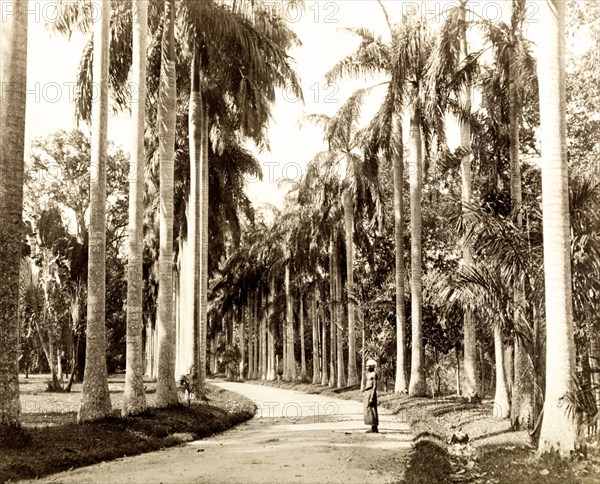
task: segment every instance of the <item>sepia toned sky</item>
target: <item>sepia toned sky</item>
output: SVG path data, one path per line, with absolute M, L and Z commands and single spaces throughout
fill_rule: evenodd
M 389 37 L 389 32 L 381 9 L 375 0 L 305 0 L 305 9 L 283 9 L 282 14 L 300 38 L 302 45 L 290 52 L 302 81 L 305 102 L 294 98 L 290 91 L 281 91 L 273 111 L 273 120 L 270 127 L 270 152 L 255 152 L 261 163 L 264 175 L 263 181 L 248 179 L 247 192 L 257 206 L 263 203 L 280 205 L 287 189 L 278 182 L 283 177 L 299 180 L 306 163 L 324 146 L 320 129 L 313 127 L 299 127 L 299 121 L 305 113 L 321 113 L 332 115 L 356 88 L 373 83 L 373 79 L 342 81 L 332 85 L 326 85 L 324 74 L 338 61 L 357 47 L 358 39 L 343 29 L 360 26 L 373 30 L 385 39 Z M 76 32 L 70 40 L 51 32 L 47 25 L 53 21 L 53 0 L 30 0 L 26 147 L 32 138 L 49 134 L 58 129 L 74 129 L 73 87 L 85 37 Z M 419 11 L 431 17 L 442 17 L 445 9 L 458 2 L 450 0 L 424 2 L 403 0 L 384 0 L 392 21 L 399 18 L 402 12 Z M 120 115 L 109 119 L 109 139 L 122 146 L 127 152 L 130 148 L 131 126 L 128 116 Z M 509 13 L 510 0 L 482 1 L 472 1 L 472 8 L 488 19 L 498 20 Z M 376 94 L 366 102 L 364 113 L 365 120 L 377 110 L 379 99 Z M 535 22 L 536 4 L 532 1 L 531 20 Z M 280 0 L 272 0 L 275 6 L 281 5 Z M 84 131 L 90 129 L 82 125 Z

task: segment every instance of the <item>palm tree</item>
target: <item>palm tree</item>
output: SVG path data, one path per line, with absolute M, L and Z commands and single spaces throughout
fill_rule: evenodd
M 384 43 L 381 38 L 365 29 L 357 29 L 353 32 L 361 37 L 361 43 L 356 52 L 343 59 L 327 73 L 327 78 L 331 80 L 347 76 L 357 77 L 363 74 L 382 74 L 390 76 L 385 99 L 369 128 L 368 137 L 371 141 L 366 150 L 365 158 L 376 162 L 381 151 L 386 159 L 392 161 L 394 184 L 394 227 L 395 249 L 396 331 L 396 367 L 395 392 L 407 392 L 405 351 L 406 347 L 405 322 L 405 306 L 404 283 L 405 274 L 404 257 L 404 217 L 403 184 L 404 179 L 402 133 L 403 63 L 394 61 L 394 48 L 397 31 L 392 26 L 387 11 L 380 0 L 378 2 L 387 23 L 392 39 L 392 43 Z
M 434 49 L 430 57 L 429 70 L 431 94 L 437 101 L 431 104 L 432 116 L 443 116 L 448 111 L 453 113 L 458 119 L 462 160 L 460 164 L 461 184 L 461 193 L 464 225 L 468 226 L 473 222 L 470 212 L 467 208 L 472 203 L 473 193 L 472 182 L 471 123 L 473 76 L 479 53 L 470 53 L 467 41 L 467 30 L 469 26 L 467 20 L 468 0 L 460 0 L 460 4 L 447 11 L 444 24 L 439 29 Z M 464 392 L 468 398 L 477 398 L 480 386 L 480 376 L 477 369 L 477 346 L 474 315 L 469 308 L 465 308 L 463 321 L 464 375 Z M 462 265 L 468 269 L 474 266 L 472 250 L 463 238 L 462 243 Z
M 510 46 L 507 50 L 508 56 L 508 79 L 510 150 L 511 180 L 511 195 L 513 215 L 516 219 L 516 225 L 518 229 L 522 229 L 523 225 L 522 204 L 523 206 L 521 172 L 519 155 L 520 147 L 520 134 L 519 86 L 522 82 L 523 75 L 520 71 L 527 73 L 521 60 L 526 53 L 521 36 L 523 23 L 525 19 L 525 0 L 513 0 L 511 20 L 510 39 Z M 522 337 L 514 337 L 514 373 L 516 377 L 512 385 L 511 420 L 513 428 L 529 427 L 533 426 L 533 417 L 534 369 L 531 357 L 526 350 L 526 345 Z M 521 318 L 525 328 L 529 329 L 524 314 L 526 305 L 525 288 L 523 278 L 518 278 L 514 284 L 514 297 L 517 308 L 514 319 Z M 530 330 L 524 337 L 532 340 Z
M 90 172 L 90 211 L 89 234 L 87 328 L 86 345 L 86 360 L 81 403 L 78 414 L 78 422 L 100 419 L 110 414 L 112 409 L 108 387 L 106 359 L 105 316 L 105 248 L 106 230 L 105 225 L 106 203 L 106 157 L 108 106 L 108 83 L 110 24 L 110 0 L 99 0 L 95 2 L 101 17 L 94 24 L 94 36 L 96 40 L 94 46 L 93 77 L 100 86 L 100 100 L 92 105 L 92 154 Z
M 3 275 L 0 284 L 0 380 L 4 383 L 0 395 L 0 425 L 21 426 L 21 409 L 19 393 L 19 323 L 18 313 L 20 266 L 23 193 L 25 113 L 25 95 L 27 72 L 27 43 L 28 15 L 26 4 L 21 2 L 14 2 L 15 12 L 3 18 L 1 25 L 2 47 L 0 66 L 0 85 L 10 86 L 11 92 L 0 104 L 0 130 L 2 134 L 2 141 L 0 145 L 0 250 L 2 254 L 0 258 L 0 270 Z
M 424 372 L 424 352 L 422 332 L 421 205 L 423 162 L 423 135 L 427 146 L 431 143 L 432 127 L 440 124 L 437 111 L 430 119 L 426 119 L 429 112 L 425 110 L 427 82 L 426 62 L 432 47 L 431 37 L 425 23 L 411 16 L 403 16 L 401 23 L 392 26 L 385 7 L 379 2 L 389 27 L 391 41 L 387 44 L 363 28 L 353 31 L 363 39 L 356 52 L 343 59 L 328 74 L 329 78 L 348 76 L 357 77 L 365 73 L 380 73 L 389 77 L 386 97 L 380 110 L 368 129 L 372 144 L 367 147 L 373 157 L 379 148 L 388 160 L 392 161 L 394 176 L 394 197 L 396 256 L 397 370 L 395 391 L 402 392 L 407 390 L 404 363 L 405 342 L 404 327 L 404 286 L 403 233 L 404 227 L 402 185 L 403 181 L 402 150 L 402 127 L 403 109 L 409 109 L 411 121 L 409 151 L 411 199 L 411 260 L 412 354 L 410 395 L 423 395 L 426 390 Z
M 174 404 L 178 400 L 175 382 L 174 355 L 175 344 L 173 304 L 173 170 L 175 143 L 176 95 L 175 38 L 174 34 L 175 22 L 175 0 L 166 0 L 164 6 L 164 15 L 165 27 L 163 32 L 161 60 L 161 74 L 158 118 L 160 153 L 160 239 L 159 266 L 158 319 L 158 330 L 159 346 L 156 403 L 159 407 Z
M 143 278 L 142 270 L 143 252 L 143 200 L 145 167 L 144 132 L 146 92 L 146 49 L 148 25 L 148 6 L 146 0 L 132 0 L 133 18 L 133 81 L 138 87 L 138 99 L 133 104 L 133 134 L 131 170 L 135 175 L 130 177 L 129 204 L 129 233 L 127 319 L 127 361 L 125 387 L 122 411 L 123 416 L 142 412 L 146 406 L 143 377 L 144 371 L 143 363 L 142 316 L 142 300 Z
M 335 190 L 335 199 L 315 194 L 322 201 L 335 202 L 335 206 L 327 211 L 332 215 L 337 213 L 343 216 L 343 221 L 332 217 L 332 222 L 337 226 L 331 228 L 332 284 L 331 298 L 334 316 L 332 322 L 339 317 L 341 321 L 337 324 L 338 388 L 346 384 L 343 368 L 343 309 L 338 305 L 342 295 L 341 273 L 339 266 L 338 230 L 345 235 L 347 274 L 348 350 L 348 385 L 355 385 L 359 383 L 356 362 L 355 310 L 354 277 L 354 261 L 355 215 L 365 208 L 374 218 L 379 217 L 379 194 L 377 184 L 377 167 L 373 160 L 364 158 L 361 154 L 363 134 L 359 128 L 360 108 L 366 90 L 359 90 L 351 96 L 333 117 L 322 115 L 307 116 L 306 120 L 323 126 L 325 133 L 325 140 L 328 144 L 328 150 L 317 154 L 310 163 L 306 178 L 306 186 L 312 186 L 315 181 L 313 177 L 321 178 L 322 185 Z M 342 176 L 338 178 L 340 171 Z
M 565 33 L 565 2 L 558 0 L 548 0 L 540 4 L 540 15 L 543 28 L 543 38 L 540 30 L 538 62 L 539 97 L 545 101 L 540 103 L 541 137 L 542 155 L 544 160 L 542 171 L 544 258 L 547 339 L 546 348 L 546 392 L 543 411 L 544 415 L 538 449 L 539 453 L 556 452 L 566 457 L 575 449 L 577 430 L 576 422 L 566 411 L 562 399 L 568 392 L 575 369 L 575 351 L 572 306 L 569 205 L 568 192 L 568 174 L 566 154 Z

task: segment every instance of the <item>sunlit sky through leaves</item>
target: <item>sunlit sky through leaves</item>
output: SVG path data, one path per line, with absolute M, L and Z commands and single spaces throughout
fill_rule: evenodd
M 304 44 L 290 52 L 302 81 L 304 103 L 285 90 L 279 93 L 270 128 L 270 152 L 256 153 L 263 168 L 264 177 L 263 182 L 248 180 L 248 194 L 256 206 L 265 203 L 280 205 L 287 188 L 278 181 L 283 177 L 299 180 L 304 166 L 316 153 L 324 148 L 321 129 L 314 127 L 299 127 L 299 119 L 306 113 L 321 113 L 332 115 L 356 88 L 374 83 L 374 79 L 344 80 L 332 85 L 326 85 L 324 74 L 338 61 L 357 47 L 359 39 L 343 30 L 350 27 L 363 27 L 373 30 L 385 39 L 389 37 L 389 31 L 381 9 L 375 0 L 305 0 L 305 10 L 288 9 L 281 11 Z M 86 36 L 76 32 L 70 40 L 56 34 L 51 34 L 46 24 L 52 21 L 52 0 L 30 0 L 26 147 L 33 137 L 46 135 L 59 129 L 71 130 L 74 126 L 73 85 Z M 418 11 L 429 16 L 434 24 L 449 6 L 457 4 L 456 0 L 422 2 L 418 1 L 384 0 L 392 21 L 398 20 L 402 12 Z M 129 152 L 131 142 L 131 124 L 128 115 L 120 115 L 109 119 L 109 138 Z M 508 16 L 510 9 L 510 0 L 474 1 L 470 5 L 477 13 L 491 20 L 499 20 Z M 363 114 L 366 121 L 377 109 L 380 99 L 376 94 L 367 100 Z M 529 25 L 535 27 L 537 6 L 534 1 L 529 6 Z M 273 4 L 280 5 L 280 0 L 273 0 Z M 83 124 L 81 129 L 88 130 Z

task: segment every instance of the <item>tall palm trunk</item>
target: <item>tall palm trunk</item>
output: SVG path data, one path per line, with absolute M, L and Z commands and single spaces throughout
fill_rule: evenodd
M 341 301 L 342 279 L 340 264 L 340 255 L 338 243 L 334 243 L 334 259 L 333 263 L 334 275 L 334 279 L 335 299 L 334 310 L 336 314 L 336 327 L 337 372 L 336 387 L 339 388 L 343 388 L 346 384 L 344 357 L 344 329 L 343 305 Z
M 255 330 L 254 325 L 254 293 L 252 290 L 249 295 L 248 306 L 249 313 L 248 320 L 248 379 L 254 379 L 254 334 Z
M 273 317 L 275 310 L 276 291 L 275 286 L 275 279 L 272 274 L 270 282 L 269 292 L 271 296 L 271 301 L 269 315 L 270 324 L 269 324 L 268 347 L 268 355 L 270 370 L 267 375 L 268 379 L 272 381 L 277 379 L 277 364 L 275 348 L 275 325 L 273 321 Z
M 81 403 L 78 414 L 78 422 L 99 419 L 111 414 L 112 409 L 107 378 L 105 326 L 105 255 L 106 233 L 106 160 L 108 109 L 108 84 L 110 25 L 110 0 L 102 0 L 96 3 L 99 10 L 100 19 L 94 22 L 94 45 L 93 78 L 100 86 L 100 100 L 92 105 L 92 140 L 90 178 L 90 203 L 87 318 L 86 359 Z
M 187 227 L 188 251 L 189 257 L 187 263 L 190 265 L 182 270 L 189 270 L 189 276 L 185 282 L 185 289 L 190 298 L 184 309 L 184 324 L 192 326 L 191 339 L 183 343 L 191 346 L 192 352 L 191 369 L 193 390 L 199 389 L 200 379 L 200 351 L 201 345 L 200 324 L 201 260 L 202 254 L 200 221 L 201 223 L 201 214 L 203 139 L 203 103 L 200 88 L 199 52 L 196 47 L 192 55 L 190 78 L 191 90 L 190 94 L 188 119 L 189 125 L 189 157 L 190 179 L 188 206 Z
M 504 362 L 504 346 L 502 342 L 502 336 L 501 329 L 495 325 L 494 330 L 495 370 L 495 393 L 493 415 L 496 418 L 507 418 L 510 414 L 510 405 L 508 397 L 508 392 Z
M 409 175 L 410 179 L 411 239 L 411 308 L 412 332 L 411 373 L 409 387 L 409 396 L 424 396 L 426 392 L 426 385 L 424 369 L 424 357 L 422 315 L 422 271 L 421 267 L 422 261 L 421 227 L 422 217 L 421 213 L 422 195 L 422 154 L 421 115 L 420 108 L 416 106 L 412 115 L 410 125 L 409 159 L 410 167 Z
M 131 173 L 136 175 L 130 177 L 129 196 L 129 240 L 127 308 L 126 363 L 126 376 L 122 412 L 123 416 L 141 413 L 146 407 L 143 377 L 143 358 L 142 321 L 143 305 L 142 297 L 143 283 L 142 263 L 143 259 L 143 228 L 144 160 L 145 156 L 144 143 L 145 104 L 146 98 L 146 47 L 148 31 L 148 3 L 144 0 L 132 0 L 133 24 L 133 81 L 138 87 L 138 101 L 134 102 L 132 110 L 133 130 Z
M 465 309 L 463 321 L 463 342 L 464 354 L 463 358 L 464 372 L 464 395 L 469 398 L 477 397 L 480 385 L 480 377 L 477 367 L 477 346 L 475 322 L 473 314 L 469 309 Z M 473 195 L 472 186 L 472 176 L 471 155 L 467 154 L 461 161 L 461 175 L 463 215 L 466 226 L 473 222 L 473 216 L 469 214 L 464 204 L 471 203 Z M 471 148 L 471 126 L 469 120 L 462 119 L 459 123 L 461 146 L 467 148 Z M 466 267 L 472 267 L 474 263 L 471 249 L 463 240 L 462 245 L 462 264 Z M 468 86 L 463 93 L 464 98 L 461 104 L 466 107 L 465 114 L 470 116 L 471 110 L 472 89 Z M 461 37 L 461 52 L 463 59 L 468 55 L 468 49 L 466 35 L 466 30 L 463 30 Z M 466 10 L 463 10 L 463 21 L 466 21 Z M 461 0 L 461 5 L 466 6 L 467 0 Z
M 317 311 L 317 290 L 315 286 L 311 300 L 311 312 L 312 334 L 312 361 L 313 365 L 312 384 L 319 384 L 321 380 L 319 361 L 319 325 Z
M 343 204 L 345 225 L 346 245 L 347 286 L 347 295 L 348 299 L 347 303 L 348 321 L 348 385 L 354 385 L 358 384 L 358 377 L 356 363 L 356 348 L 355 325 L 355 305 L 354 282 L 353 270 L 354 262 L 354 243 L 353 239 L 354 231 L 354 205 L 351 191 L 347 188 L 343 193 Z
M 233 319 L 234 310 L 232 307 L 227 313 L 225 317 L 226 321 L 226 350 L 227 356 L 226 375 L 226 379 L 231 382 L 234 378 L 234 374 L 233 370 L 234 366 L 232 359 L 233 353 L 233 326 L 234 328 Z
M 532 362 L 521 337 L 514 336 L 514 372 L 515 378 L 512 390 L 511 422 L 514 429 L 527 428 L 533 426 L 533 394 L 534 388 L 533 379 L 534 375 Z M 514 49 L 510 49 L 509 62 L 509 102 L 510 136 L 511 188 L 512 211 L 516 218 L 515 223 L 518 230 L 522 229 L 523 222 L 521 213 L 522 205 L 521 173 L 519 155 L 520 144 L 519 127 L 519 114 L 516 58 Z M 532 336 L 525 316 L 526 304 L 524 281 L 517 277 L 514 283 L 514 301 L 517 307 L 515 314 L 515 320 L 520 322 L 519 327 L 525 331 L 525 337 L 530 341 Z
M 285 286 L 286 306 L 285 329 L 285 345 L 284 368 L 284 379 L 288 381 L 292 379 L 292 368 L 293 352 L 291 348 L 292 339 L 291 334 L 291 330 L 293 315 L 292 298 L 290 284 L 290 271 L 289 264 L 286 264 L 285 271 Z
M 268 355 L 267 350 L 268 337 L 267 332 L 267 316 L 266 311 L 262 310 L 260 312 L 260 363 L 261 379 L 266 381 L 267 377 L 267 359 Z M 262 307 L 266 306 L 265 302 L 266 300 L 266 294 L 261 290 L 261 294 L 260 303 Z
M 333 231 L 331 235 L 329 265 L 330 287 L 330 339 L 329 368 L 330 366 L 328 385 L 331 387 L 335 386 L 336 382 L 336 352 L 337 330 L 336 292 L 335 285 L 336 278 L 334 265 L 335 257 L 335 234 Z
M 396 359 L 395 392 L 407 393 L 408 388 L 406 377 L 406 361 L 405 308 L 405 297 L 404 290 L 405 284 L 404 245 L 403 241 L 404 235 L 404 212 L 403 189 L 403 160 L 402 131 L 401 121 L 394 124 L 398 132 L 397 136 L 399 146 L 396 152 L 392 154 L 394 195 L 394 228 L 395 250 L 395 293 L 396 301 L 395 305 L 396 311 Z
M 565 19 L 565 2 L 558 0 L 548 0 L 540 3 L 540 19 L 543 26 L 543 48 L 539 48 L 538 71 L 540 107 L 542 157 L 543 157 L 542 177 L 544 258 L 547 341 L 546 348 L 546 392 L 544 404 L 544 415 L 538 449 L 540 453 L 555 451 L 567 457 L 576 446 L 577 425 L 569 416 L 561 399 L 569 390 L 572 376 L 575 370 L 575 353 L 571 278 L 569 201 L 568 192 L 568 168 L 566 156 Z
M 243 302 L 241 309 L 241 317 L 239 323 L 240 364 L 239 372 L 240 380 L 244 380 L 246 376 L 246 323 L 245 325 L 247 303 Z
M 301 361 L 301 380 L 305 381 L 307 377 L 306 360 L 306 353 L 304 333 L 304 298 L 301 293 L 299 300 L 299 337 L 300 341 Z
M 321 360 L 321 385 L 325 386 L 329 384 L 329 372 L 328 367 L 329 363 L 328 352 L 327 327 L 327 323 L 323 312 L 321 320 L 322 322 L 322 341 L 321 345 L 322 349 Z
M 20 273 L 23 191 L 25 117 L 26 103 L 28 15 L 26 2 L 15 1 L 11 6 L 6 2 L 3 7 L 14 6 L 14 13 L 4 16 L 1 23 L 1 37 L 0 84 L 5 94 L 0 105 L 0 130 L 2 138 L 0 145 L 0 270 L 1 276 L 0 281 L 0 380 L 3 386 L 0 392 L 0 424 L 19 427 L 21 423 L 21 408 L 19 392 L 19 320 L 16 316 L 18 312 Z
M 202 140 L 201 187 L 202 193 L 200 197 L 201 206 L 200 215 L 200 223 L 196 226 L 200 228 L 200 246 L 200 292 L 198 304 L 199 304 L 199 323 L 200 327 L 199 332 L 200 341 L 198 358 L 199 372 L 198 392 L 199 396 L 204 397 L 206 390 L 205 386 L 206 378 L 206 357 L 208 325 L 208 248 L 209 237 L 208 230 L 209 206 L 209 126 L 208 103 L 206 99 L 203 99 L 202 110 Z
M 176 113 L 176 76 L 174 26 L 175 20 L 175 0 L 165 0 L 164 11 L 166 23 L 162 41 L 161 69 L 159 93 L 159 111 L 160 177 L 160 212 L 159 216 L 160 228 L 159 261 L 158 320 L 159 351 L 158 356 L 158 370 L 156 394 L 156 406 L 163 407 L 176 403 L 178 400 L 175 382 L 174 353 L 175 349 L 173 303 L 173 219 L 174 215 L 173 204 L 173 183 Z

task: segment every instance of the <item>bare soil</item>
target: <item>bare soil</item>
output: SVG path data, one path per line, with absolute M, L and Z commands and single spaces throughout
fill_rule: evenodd
M 367 427 L 363 424 L 362 407 L 359 402 L 254 384 L 224 382 L 213 382 L 219 388 L 242 395 L 239 401 L 230 401 L 231 409 L 237 411 L 252 400 L 258 407 L 254 418 L 224 433 L 176 447 L 132 457 L 127 457 L 50 476 L 35 482 L 111 483 L 196 482 L 224 483 L 275 482 L 388 483 L 401 481 L 412 442 L 412 436 L 407 423 L 400 422 L 390 412 L 382 411 L 380 417 L 380 434 L 365 433 Z

